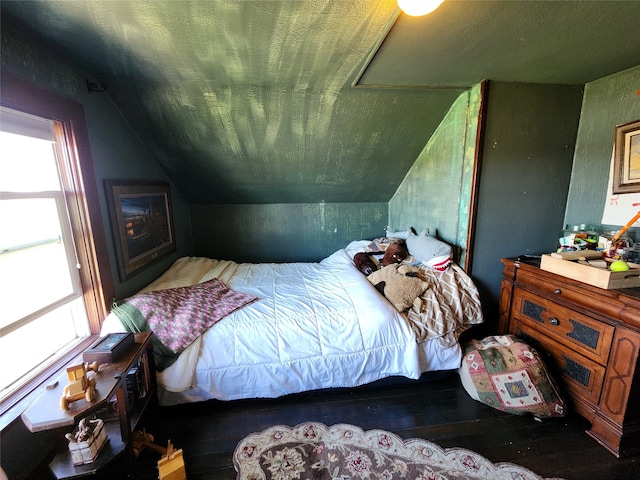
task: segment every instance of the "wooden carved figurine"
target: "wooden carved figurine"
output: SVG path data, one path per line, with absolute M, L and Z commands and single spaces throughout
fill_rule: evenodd
M 132 438 L 133 454 L 136 459 L 144 449 L 148 448 L 157 452 L 163 455 L 167 453 L 167 449 L 155 444 L 153 435 L 146 432 L 146 429 L 136 431 L 132 434 Z
M 92 402 L 96 395 L 95 383 L 95 378 L 88 378 L 87 373 L 90 371 L 98 372 L 99 366 L 98 362 L 93 362 L 92 364 L 84 363 L 72 366 L 67 368 L 68 385 L 65 386 L 60 402 L 61 409 L 65 410 L 69 410 L 69 404 L 76 401 L 84 398 L 88 402 Z

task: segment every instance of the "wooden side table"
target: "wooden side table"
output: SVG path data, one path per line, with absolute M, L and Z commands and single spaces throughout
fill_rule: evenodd
M 132 452 L 129 440 L 140 418 L 149 404 L 156 394 L 155 369 L 154 364 L 151 332 L 135 334 L 135 342 L 117 362 L 101 364 L 98 372 L 94 377 L 96 381 L 96 398 L 91 402 L 79 400 L 69 404 L 69 411 L 60 409 L 60 402 L 67 380 L 66 369 L 62 370 L 50 389 L 46 390 L 22 415 L 23 422 L 31 432 L 37 432 L 69 426 L 72 431 L 80 420 L 97 414 L 104 422 L 108 438 L 107 442 L 98 456 L 92 463 L 81 465 L 74 465 L 69 450 L 57 454 L 49 466 L 57 479 L 79 477 L 96 473 L 127 449 L 131 462 Z M 82 362 L 81 355 L 73 364 Z M 96 336 L 96 345 L 102 337 Z

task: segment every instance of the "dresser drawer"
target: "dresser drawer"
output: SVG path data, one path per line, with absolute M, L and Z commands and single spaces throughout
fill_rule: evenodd
M 612 317 L 616 317 L 618 313 L 623 307 L 615 292 L 610 290 L 594 289 L 588 289 L 575 285 L 576 282 L 564 277 L 560 277 L 554 274 L 548 274 L 543 278 L 538 275 L 534 275 L 529 272 L 518 272 L 518 280 L 520 284 L 534 288 L 547 295 L 548 298 L 555 298 L 561 302 L 565 302 L 598 314 Z
M 607 365 L 612 340 L 615 328 L 611 325 L 600 321 L 567 308 L 517 287 L 514 293 L 514 305 L 513 318 L 531 326 L 542 333 L 565 345 L 601 365 Z
M 552 340 L 539 331 L 523 323 L 516 321 L 514 325 L 514 334 L 536 349 L 544 360 L 554 378 L 558 381 L 565 392 L 575 399 L 579 398 L 583 401 L 588 402 L 594 408 L 598 405 L 606 368 Z

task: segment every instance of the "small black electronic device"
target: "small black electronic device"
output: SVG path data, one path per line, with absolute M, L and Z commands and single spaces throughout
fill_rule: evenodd
M 96 344 L 83 352 L 83 360 L 84 362 L 115 363 L 134 343 L 134 337 L 133 333 L 126 333 L 113 333 L 106 336 Z

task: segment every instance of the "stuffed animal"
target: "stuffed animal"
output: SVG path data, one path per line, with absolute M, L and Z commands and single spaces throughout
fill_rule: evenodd
M 418 274 L 419 270 L 418 267 L 394 263 L 384 267 L 370 274 L 367 278 L 381 294 L 385 296 L 394 307 L 401 313 L 413 305 L 414 300 L 424 293 L 429 284 L 422 281 Z
M 409 254 L 403 242 L 393 242 L 385 249 L 382 261 L 383 267 L 394 263 L 401 263 Z
M 367 276 L 374 272 L 378 270 L 378 266 L 368 253 L 360 252 L 355 254 L 354 258 L 354 262 L 356 266 L 361 272 Z
M 453 251 L 451 246 L 439 240 L 433 236 L 428 235 L 425 230 L 418 235 L 411 233 L 408 237 L 406 241 L 407 246 L 410 253 L 426 266 L 438 271 L 445 271 L 452 262 L 452 257 Z

